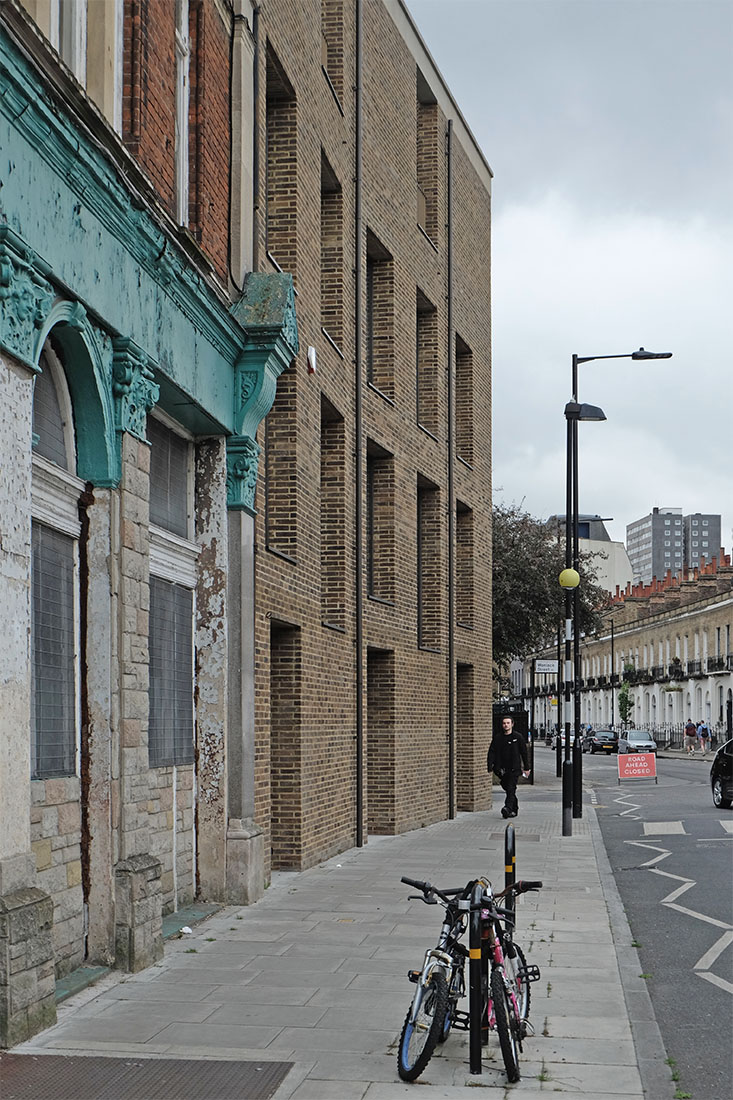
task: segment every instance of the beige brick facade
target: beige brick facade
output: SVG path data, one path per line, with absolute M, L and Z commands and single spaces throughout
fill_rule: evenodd
M 267 468 L 257 493 L 256 612 L 256 819 L 265 829 L 273 868 L 305 867 L 358 841 L 357 776 L 362 769 L 363 836 L 429 824 L 455 811 L 489 805 L 484 758 L 490 725 L 490 174 L 400 4 L 370 1 L 362 5 L 363 68 L 357 72 L 357 5 L 323 0 L 272 0 L 261 5 L 260 27 L 268 42 L 259 62 L 262 96 L 259 192 L 267 198 L 259 217 L 258 253 L 264 271 L 275 262 L 295 275 L 301 354 L 279 381 L 276 401 L 260 436 Z M 362 88 L 363 146 L 357 150 L 356 83 Z M 449 364 L 454 374 L 452 455 L 449 451 Z M 362 527 L 357 529 L 356 470 L 361 470 Z M 360 171 L 361 224 L 357 229 L 354 181 Z M 308 373 L 306 347 L 315 347 L 317 370 Z M 362 600 L 357 599 L 357 554 L 361 553 Z M 361 301 L 356 302 L 356 265 L 360 267 Z M 361 705 L 356 692 L 357 668 L 362 668 Z M 449 490 L 455 515 L 449 525 Z

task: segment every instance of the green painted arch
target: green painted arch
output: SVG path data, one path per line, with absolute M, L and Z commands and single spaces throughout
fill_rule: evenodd
M 107 368 L 97 337 L 84 308 L 80 303 L 57 300 L 39 330 L 34 355 L 34 364 L 38 365 L 44 344 L 49 337 L 61 352 L 60 358 L 65 374 L 73 408 L 77 453 L 77 476 L 99 487 L 116 487 L 121 479 L 121 462 L 115 427 L 114 404 L 111 386 L 111 371 Z

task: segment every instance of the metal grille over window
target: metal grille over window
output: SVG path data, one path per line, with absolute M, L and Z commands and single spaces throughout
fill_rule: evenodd
M 65 431 L 65 427 L 51 368 L 46 352 L 41 355 L 40 363 L 41 371 L 35 378 L 33 396 L 33 433 L 37 440 L 34 445 L 35 452 L 64 469 L 68 469 Z
M 76 717 L 74 595 L 74 540 L 68 536 L 37 523 L 32 524 L 32 620 L 31 763 L 33 779 L 74 775 L 76 768 Z
M 185 538 L 188 534 L 188 468 L 189 446 L 186 440 L 177 435 L 155 418 L 149 417 L 147 427 L 148 439 L 151 445 L 150 480 L 150 522 Z
M 192 590 L 151 576 L 150 583 L 150 690 L 149 751 L 150 765 L 155 767 L 189 763 L 193 760 L 193 595 Z

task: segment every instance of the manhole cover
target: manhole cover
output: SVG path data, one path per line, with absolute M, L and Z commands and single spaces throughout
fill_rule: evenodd
M 292 1065 L 286 1062 L 158 1059 L 85 1056 L 26 1055 L 0 1054 L 0 1094 L 4 1100 L 270 1100 Z

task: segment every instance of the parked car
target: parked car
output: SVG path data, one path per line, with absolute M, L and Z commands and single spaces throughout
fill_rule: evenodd
M 555 749 L 559 740 L 564 747 L 564 729 L 562 732 L 554 731 L 551 736 L 549 743 L 550 749 Z M 572 748 L 574 737 L 573 731 L 571 729 L 570 738 L 570 743 Z
M 608 730 L 591 730 L 584 735 L 582 745 L 583 751 L 590 751 L 592 755 L 598 752 L 604 752 L 609 755 L 618 752 L 618 736 L 614 731 Z
M 618 742 L 618 753 L 657 753 L 657 746 L 655 742 L 647 732 L 634 729 L 630 729 L 620 734 Z
M 710 774 L 712 797 L 714 805 L 719 808 L 730 808 L 733 803 L 733 740 L 729 740 L 718 749 L 712 762 Z

